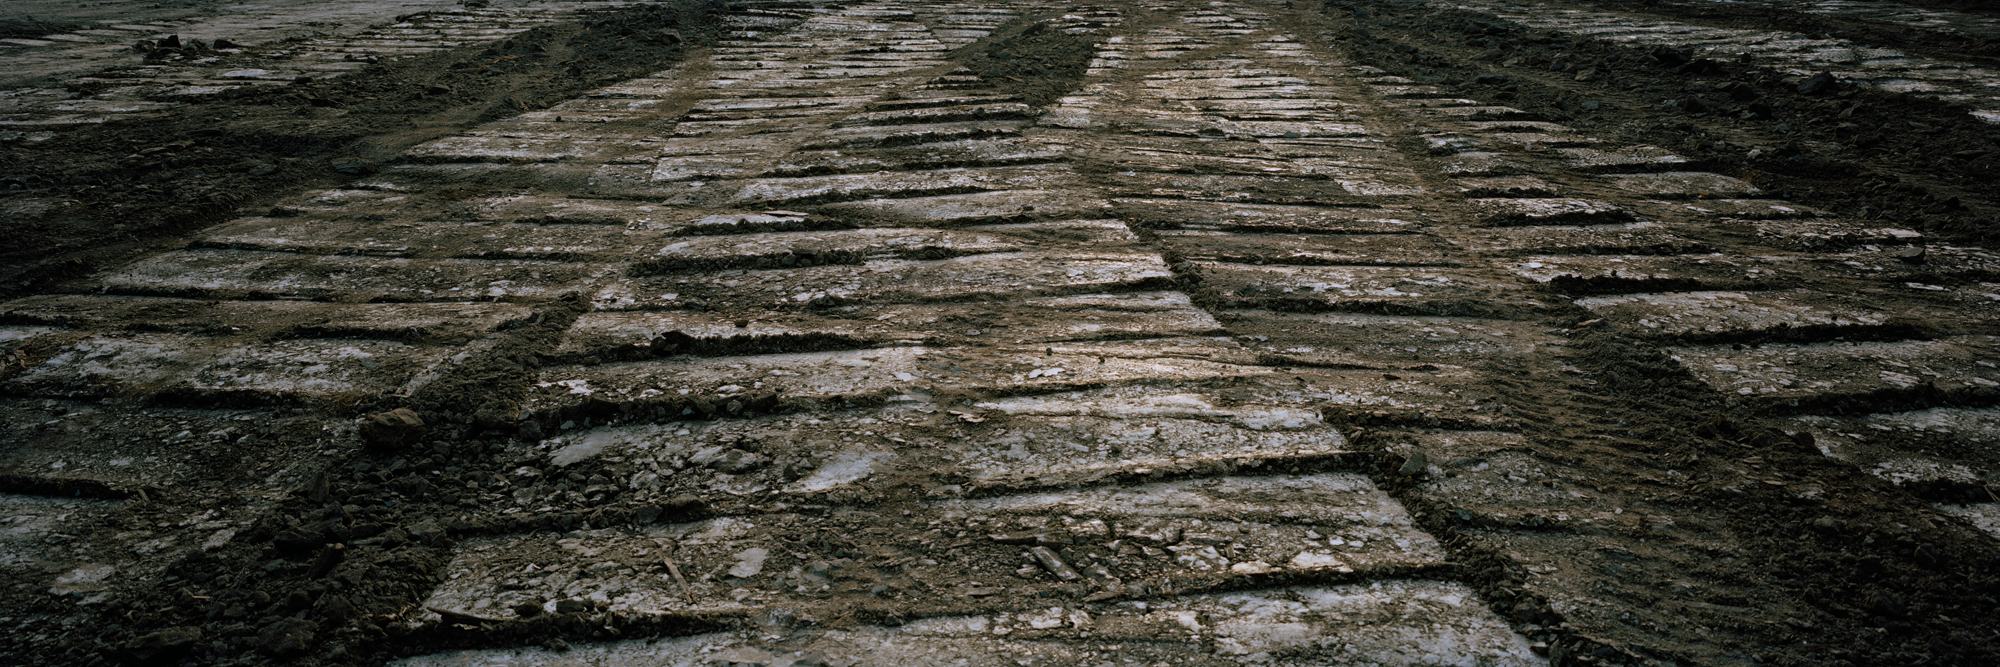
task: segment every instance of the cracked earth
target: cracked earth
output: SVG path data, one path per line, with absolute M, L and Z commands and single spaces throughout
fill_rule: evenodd
M 1808 2 L 1043 1 L 408 2 L 23 4 L 0 25 L 0 210 L 14 240 L 0 256 L 0 628 L 0 663 L 65 665 L 295 664 L 432 666 L 1985 665 L 2000 660 L 2000 269 L 1991 184 L 2000 170 L 1999 15 L 1975 2 Z

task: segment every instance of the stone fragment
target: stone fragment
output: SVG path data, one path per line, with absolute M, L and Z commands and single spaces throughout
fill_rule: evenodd
M 391 452 L 400 450 L 413 444 L 427 432 L 424 421 L 417 413 L 407 408 L 399 408 L 394 410 L 370 415 L 362 420 L 359 432 L 365 446 L 375 452 Z
M 1076 581 L 1082 578 L 1080 574 L 1066 563 L 1056 554 L 1045 546 L 1037 546 L 1030 549 L 1030 553 L 1037 563 L 1064 581 Z

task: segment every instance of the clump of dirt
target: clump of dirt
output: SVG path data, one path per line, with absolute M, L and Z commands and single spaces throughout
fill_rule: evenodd
M 332 186 L 365 175 L 407 147 L 490 120 L 553 105 L 590 89 L 662 70 L 719 38 L 724 4 L 715 0 L 683 0 L 593 12 L 574 22 L 539 27 L 495 43 L 383 63 L 335 79 L 248 88 L 198 100 L 169 117 L 65 132 L 45 142 L 0 145 L 0 211 L 8 211 L 13 245 L 0 255 L 0 298 L 30 292 L 144 251 L 150 242 L 231 217 L 240 209 L 265 207 L 289 193 Z M 254 65 L 279 44 L 230 57 L 228 64 Z
M 2000 176 L 2000 128 L 1976 120 L 1960 105 L 1926 97 L 1829 82 L 1820 86 L 1748 63 L 1709 60 L 1670 50 L 1642 49 L 1525 28 L 1470 10 L 1426 10 L 1403 2 L 1354 3 L 1331 3 L 1330 15 L 1347 21 L 1338 38 L 1364 62 L 1422 83 L 1441 84 L 1462 95 L 1507 104 L 1614 140 L 1659 145 L 1755 184 L 1773 194 L 1858 219 L 1917 229 L 1945 240 L 1985 245 L 2000 239 L 2000 203 L 1992 198 L 1990 183 Z
M 995 31 L 986 39 L 968 46 L 953 55 L 954 59 L 1006 94 L 1020 97 L 1029 105 L 1039 107 L 1053 103 L 1081 85 L 1090 61 L 1094 56 L 1099 35 L 1089 29 L 1090 25 L 1079 25 L 1060 19 L 1031 17 L 1018 20 Z

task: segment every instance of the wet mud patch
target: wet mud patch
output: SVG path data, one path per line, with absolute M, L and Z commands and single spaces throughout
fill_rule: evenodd
M 953 54 L 953 58 L 1004 93 L 1018 97 L 1034 107 L 1046 106 L 1081 86 L 1102 35 L 1097 32 L 1098 24 L 1059 17 L 1027 17 L 1003 26 L 988 37 Z
M 587 13 L 573 22 L 542 26 L 497 42 L 382 63 L 337 78 L 242 88 L 192 100 L 164 116 L 62 131 L 43 141 L 12 140 L 0 145 L 0 210 L 13 244 L 0 255 L 0 296 L 32 292 L 145 252 L 159 239 L 267 206 L 290 193 L 336 185 L 371 173 L 407 147 L 491 120 L 553 105 L 598 87 L 664 70 L 720 37 L 724 8 L 721 2 L 686 0 Z M 282 42 L 223 56 L 223 65 L 253 68 L 291 44 Z

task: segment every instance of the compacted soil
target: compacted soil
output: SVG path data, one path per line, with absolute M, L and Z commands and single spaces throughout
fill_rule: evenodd
M 2000 21 L 1982 2 L 1135 2 L 665 2 L 582 7 L 484 42 L 366 59 L 337 75 L 143 99 L 159 111 L 6 136 L 0 157 L 0 429 L 0 570 L 7 572 L 0 664 L 291 664 L 1150 665 L 1988 665 L 2000 660 L 2000 321 L 2000 200 L 2000 104 L 1985 97 Z M 133 52 L 133 64 L 264 71 L 315 37 Z M 0 21 L 0 38 L 83 30 L 99 16 L 33 15 Z M 117 76 L 58 81 L 76 95 L 111 95 Z M 380 35 L 442 18 L 383 15 Z

